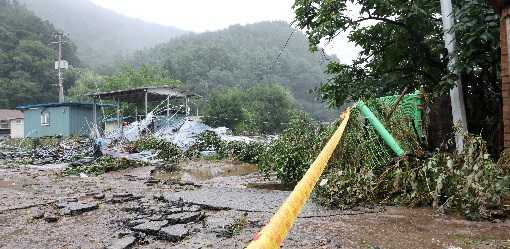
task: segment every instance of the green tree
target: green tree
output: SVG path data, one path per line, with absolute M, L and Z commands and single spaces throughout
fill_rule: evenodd
M 278 84 L 258 84 L 248 89 L 246 95 L 246 110 L 248 110 L 248 122 L 251 127 L 251 129 L 259 133 L 267 134 L 270 133 L 281 132 L 288 124 L 291 113 L 295 110 L 296 102 L 285 88 Z
M 0 89 L 0 108 L 12 108 L 18 105 L 42 102 L 52 102 L 57 100 L 58 91 L 55 85 L 57 81 L 57 77 L 54 68 L 54 62 L 56 58 L 56 46 L 50 44 L 54 39 L 53 34 L 57 31 L 50 23 L 43 21 L 16 1 L 8 0 L 0 0 Z M 66 59 L 74 66 L 79 66 L 79 61 L 75 54 L 75 45 L 71 42 L 69 42 L 62 48 Z M 66 78 L 66 87 L 74 84 L 73 77 Z
M 333 106 L 340 106 L 347 100 L 400 93 L 406 86 L 416 89 L 423 87 L 427 93 L 434 95 L 446 95 L 456 76 L 448 73 L 447 66 L 449 59 L 444 44 L 440 8 L 440 2 L 431 0 L 413 1 L 362 0 L 353 1 L 341 0 L 324 1 L 320 0 L 296 0 L 293 7 L 296 14 L 296 24 L 301 28 L 306 30 L 313 51 L 321 41 L 331 40 L 340 33 L 347 32 L 349 40 L 361 48 L 360 56 L 350 64 L 345 64 L 334 61 L 329 63 L 327 72 L 332 76 L 331 80 L 321 85 L 319 89 L 320 97 Z M 485 137 L 496 137 L 493 131 L 497 129 L 500 114 L 499 71 L 499 54 L 498 49 L 499 25 L 497 15 L 485 0 L 458 0 L 453 2 L 456 19 L 455 30 L 457 35 L 458 67 L 465 94 L 470 132 L 477 133 L 483 132 Z
M 312 114 L 314 118 L 325 120 L 331 119 L 336 116 L 309 91 L 319 86 L 326 79 L 324 60 L 333 58 L 320 53 L 311 53 L 307 52 L 308 42 L 302 31 L 293 29 L 288 23 L 279 21 L 277 22 L 264 22 L 242 26 L 234 25 L 224 30 L 219 31 L 185 35 L 150 49 L 144 50 L 137 53 L 128 60 L 132 66 L 137 67 L 144 64 L 159 65 L 169 71 L 171 75 L 185 83 L 193 91 L 203 96 L 207 96 L 211 90 L 226 87 L 238 87 L 242 89 L 247 89 L 254 85 L 269 82 L 277 82 L 286 88 L 297 100 L 300 108 Z M 292 32 L 291 38 L 277 61 L 275 60 L 282 48 L 282 43 L 286 41 Z
M 172 85 L 176 86 L 181 85 L 180 81 L 172 79 L 170 75 L 164 70 L 159 67 L 147 65 L 144 65 L 136 69 L 128 67 L 124 67 L 122 71 L 110 76 L 102 76 L 90 70 L 82 69 L 78 71 L 78 78 L 75 85 L 69 90 L 69 93 L 76 98 L 92 92 L 105 91 L 110 91 L 149 86 L 161 86 Z
M 245 90 L 237 88 L 227 88 L 220 90 L 214 91 L 206 102 L 206 113 L 204 119 L 206 123 L 214 127 L 221 126 L 225 126 L 230 128 L 237 132 L 248 132 L 262 134 L 270 134 L 280 132 L 287 126 L 290 115 L 296 110 L 296 103 L 288 91 L 282 86 L 278 84 L 257 84 Z
M 244 108 L 245 95 L 239 88 L 228 88 L 227 89 L 214 91 L 210 95 L 207 101 L 207 106 L 205 111 L 204 122 L 209 125 L 215 127 L 219 127 L 224 126 L 236 130 L 240 129 L 241 124 L 246 120 L 246 111 Z

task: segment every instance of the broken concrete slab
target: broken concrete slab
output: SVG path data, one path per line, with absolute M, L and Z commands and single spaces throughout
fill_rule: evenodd
M 63 215 L 75 215 L 94 210 L 98 208 L 99 207 L 98 203 L 94 202 L 93 203 L 73 202 L 68 202 L 68 203 L 61 205 L 60 212 Z
M 129 248 L 136 242 L 137 238 L 134 236 L 126 236 L 122 238 L 114 240 L 111 244 L 111 245 L 106 248 L 108 249 L 125 249 Z
M 140 199 L 142 198 L 142 196 L 134 195 L 131 193 L 115 193 L 106 201 L 109 203 L 121 203 L 128 202 Z
M 128 221 L 127 224 L 130 227 L 134 227 L 144 223 L 150 222 L 150 220 L 148 219 L 143 218 L 139 219 L 136 219 Z
M 159 231 L 158 236 L 159 238 L 173 242 L 175 242 L 179 241 L 183 239 L 187 236 L 189 235 L 189 231 L 184 224 L 178 224 L 174 225 L 171 225 L 163 228 Z
M 191 191 L 185 191 L 165 193 L 164 196 L 168 203 L 182 203 L 198 205 L 204 209 L 219 210 L 232 210 L 252 212 L 261 212 L 274 213 L 289 195 L 291 191 L 269 190 L 249 189 L 215 188 L 210 187 Z M 312 201 L 308 201 L 303 208 L 299 217 L 303 218 L 310 217 L 319 217 L 349 214 L 354 212 L 351 210 L 329 209 L 320 206 Z M 375 212 L 379 210 L 375 209 L 374 210 L 356 211 L 353 213 Z
M 190 205 L 192 206 L 188 206 L 182 207 L 182 212 L 197 212 L 202 210 L 202 208 L 200 206 L 196 205 Z
M 132 228 L 133 231 L 135 231 L 153 235 L 156 235 L 161 228 L 165 226 L 169 223 L 167 220 L 163 220 L 161 221 L 151 221 L 144 223 L 138 225 Z
M 201 212 L 186 212 L 182 213 L 178 213 L 169 215 L 166 218 L 170 224 L 183 224 L 201 220 L 205 217 L 205 214 Z

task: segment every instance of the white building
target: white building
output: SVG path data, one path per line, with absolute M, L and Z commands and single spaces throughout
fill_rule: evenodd
M 4 109 L 0 109 L 0 138 L 24 138 L 24 116 L 22 112 L 17 110 Z

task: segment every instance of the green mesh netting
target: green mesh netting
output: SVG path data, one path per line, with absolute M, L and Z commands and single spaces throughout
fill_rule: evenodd
M 420 92 L 416 91 L 415 93 L 406 95 L 401 99 L 398 105 L 397 110 L 401 116 L 403 115 L 412 120 L 412 125 L 414 125 L 415 131 L 420 138 L 423 136 L 422 125 L 422 101 Z M 378 98 L 378 101 L 387 106 L 394 106 L 399 97 L 397 94 L 393 96 L 389 96 Z
M 397 156 L 383 140 L 359 110 L 355 108 L 351 113 L 351 117 L 338 148 L 330 162 L 328 167 L 322 178 L 322 183 L 317 190 L 319 201 L 327 205 L 335 206 L 363 202 L 360 198 L 364 198 L 374 193 L 378 183 L 397 161 Z M 421 150 L 422 139 L 421 102 L 419 93 L 403 96 L 397 107 L 393 108 L 399 96 L 391 96 L 364 101 L 366 105 L 379 120 L 407 154 L 419 154 Z

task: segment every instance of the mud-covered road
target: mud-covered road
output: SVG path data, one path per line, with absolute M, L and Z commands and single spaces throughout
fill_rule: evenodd
M 10 165 L 0 162 L 0 248 L 192 248 L 243 248 L 257 231 L 267 222 L 289 192 L 283 187 L 263 179 L 252 165 L 229 162 L 190 161 L 179 164 L 180 170 L 168 171 L 159 170 L 153 167 L 144 167 L 109 173 L 96 177 L 61 176 L 59 165 L 44 168 L 26 165 Z M 284 243 L 282 248 L 510 248 L 510 221 L 486 222 L 471 222 L 456 216 L 437 216 L 429 209 L 414 209 L 391 207 L 362 207 L 349 210 L 327 210 L 309 202 L 304 209 Z

